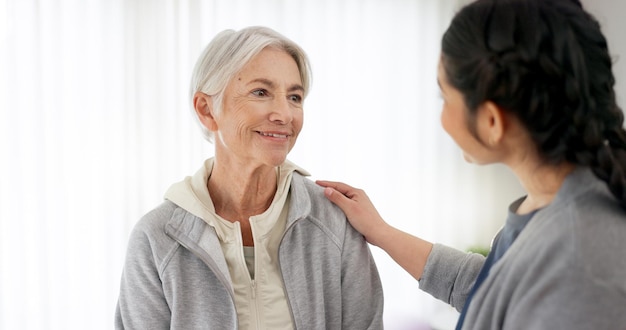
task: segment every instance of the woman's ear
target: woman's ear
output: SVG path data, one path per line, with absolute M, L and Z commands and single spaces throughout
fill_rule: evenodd
M 208 130 L 213 131 L 217 131 L 218 127 L 217 122 L 214 116 L 212 95 L 210 96 L 201 92 L 195 92 L 193 99 L 193 105 L 197 115 L 200 121 Z
M 503 140 L 506 128 L 506 113 L 497 105 L 490 101 L 486 101 L 478 108 L 478 122 L 479 136 L 486 142 L 489 147 L 497 147 Z

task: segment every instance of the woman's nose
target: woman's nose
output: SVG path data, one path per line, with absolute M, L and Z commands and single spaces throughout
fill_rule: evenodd
M 282 124 L 287 124 L 291 122 L 293 118 L 292 107 L 289 101 L 286 97 L 276 97 L 272 103 L 272 107 L 270 115 L 270 121 L 275 122 Z

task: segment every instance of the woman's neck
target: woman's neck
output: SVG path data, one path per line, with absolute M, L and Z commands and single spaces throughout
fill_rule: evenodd
M 221 163 L 215 158 L 213 169 L 207 184 L 208 189 L 217 214 L 230 221 L 248 221 L 249 217 L 260 214 L 269 208 L 273 200 L 277 187 L 277 177 L 275 168 L 264 166 L 251 168 L 250 166 L 240 165 L 229 163 L 227 164 Z
M 517 210 L 516 213 L 521 214 L 525 214 L 544 207 L 551 203 L 556 196 L 567 176 L 575 169 L 575 165 L 569 163 L 565 163 L 557 165 L 550 165 L 538 163 L 524 165 L 512 168 L 524 189 L 527 191 L 527 197 Z

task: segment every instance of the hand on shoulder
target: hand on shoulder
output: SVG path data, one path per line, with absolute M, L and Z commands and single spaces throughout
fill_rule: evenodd
M 341 182 L 317 180 L 316 183 L 325 188 L 324 193 L 327 198 L 343 210 L 352 226 L 358 231 L 365 236 L 366 240 L 372 244 L 377 245 L 377 233 L 382 233 L 384 228 L 390 227 L 382 218 L 373 204 L 365 192 L 361 189 L 356 188 Z

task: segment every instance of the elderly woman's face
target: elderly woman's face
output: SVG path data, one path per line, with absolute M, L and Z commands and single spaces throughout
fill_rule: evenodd
M 226 88 L 223 101 L 223 110 L 217 118 L 216 146 L 222 157 L 235 157 L 235 161 L 243 161 L 253 166 L 262 165 L 277 166 L 283 163 L 296 141 L 303 124 L 303 103 L 304 93 L 299 71 L 295 60 L 284 51 L 271 48 L 266 48 L 253 58 L 229 83 Z

